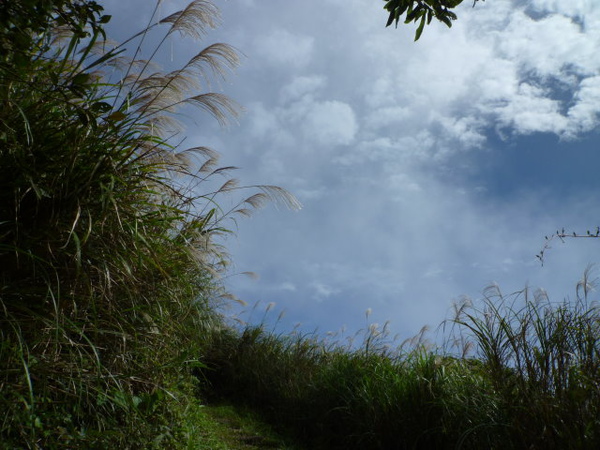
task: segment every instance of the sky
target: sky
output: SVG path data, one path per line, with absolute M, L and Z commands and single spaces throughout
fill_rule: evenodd
M 277 0 L 214 0 L 222 15 L 222 23 L 199 43 L 173 36 L 169 40 L 163 62 L 168 68 L 213 42 L 226 42 L 241 52 L 241 65 L 215 89 L 231 97 L 243 107 L 243 113 L 225 129 L 201 112 L 189 119 L 185 143 L 210 146 L 221 154 L 221 164 L 239 166 L 236 176 L 244 185 L 271 184 L 286 188 L 304 204 L 299 212 L 272 205 L 241 221 L 226 242 L 233 263 L 225 284 L 249 306 L 231 310 L 253 324 L 264 320 L 281 333 L 297 327 L 307 332 L 356 331 L 371 323 L 385 323 L 402 339 L 412 337 L 426 324 L 434 330 L 450 313 L 453 304 L 464 298 L 480 299 L 485 288 L 496 283 L 506 295 L 527 287 L 544 289 L 554 302 L 575 297 L 575 286 L 586 268 L 600 259 L 600 239 L 553 240 L 542 265 L 536 257 L 548 236 L 561 229 L 583 233 L 598 226 L 600 148 L 600 3 L 596 0 L 487 0 L 474 6 L 467 0 L 456 10 L 458 18 L 451 29 L 433 22 L 414 43 L 414 25 L 384 28 L 387 17 L 381 0 L 305 0 L 296 3 Z M 153 1 L 100 1 L 113 17 L 107 34 L 118 39 L 144 27 L 151 13 Z M 159 10 L 167 14 L 186 5 L 184 1 L 164 1 Z M 254 271 L 256 279 L 237 274 Z

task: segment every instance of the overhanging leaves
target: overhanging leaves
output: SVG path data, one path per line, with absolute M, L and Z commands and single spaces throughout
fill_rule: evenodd
M 461 4 L 463 0 L 383 0 L 386 2 L 384 8 L 389 14 L 386 26 L 387 27 L 393 24 L 397 27 L 402 16 L 405 15 L 403 22 L 407 24 L 412 22 L 419 24 L 415 33 L 415 41 L 420 38 L 426 24 L 429 24 L 434 17 L 439 21 L 450 27 L 452 26 L 452 21 L 457 19 L 456 14 L 450 10 Z M 474 4 L 479 0 L 474 0 Z

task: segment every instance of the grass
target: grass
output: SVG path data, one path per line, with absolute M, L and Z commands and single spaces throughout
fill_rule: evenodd
M 148 27 L 123 44 L 115 45 L 106 40 L 102 26 L 110 19 L 94 1 L 51 0 L 1 5 L 0 38 L 3 45 L 0 68 L 0 268 L 0 441 L 17 447 L 50 448 L 67 446 L 128 448 L 157 446 L 155 435 L 162 436 L 161 446 L 178 438 L 172 431 L 174 413 L 169 409 L 170 385 L 197 362 L 202 335 L 223 322 L 215 307 L 227 296 L 219 279 L 229 260 L 225 249 L 217 244 L 217 237 L 228 233 L 226 221 L 245 216 L 272 198 L 294 207 L 298 203 L 280 187 L 254 185 L 250 197 L 240 197 L 242 190 L 228 174 L 233 168 L 218 166 L 218 153 L 205 147 L 181 148 L 175 114 L 181 106 L 197 106 L 222 123 L 236 112 L 234 104 L 220 93 L 206 90 L 235 66 L 238 58 L 232 47 L 218 43 L 202 48 L 177 71 L 159 72 L 151 63 L 168 37 L 177 34 L 197 39 L 218 22 L 218 11 L 210 2 L 196 1 L 161 21 L 153 16 Z M 136 59 L 143 42 L 149 38 L 160 42 L 149 60 Z M 126 44 L 136 48 L 127 58 Z
M 553 303 L 540 291 L 533 296 L 526 290 L 504 297 L 496 287 L 489 288 L 478 309 L 468 303 L 458 306 L 444 344 L 437 349 L 426 346 L 421 336 L 412 342 L 391 346 L 385 329 L 372 326 L 363 332 L 363 345 L 351 345 L 299 334 L 276 335 L 258 326 L 220 330 L 200 357 L 208 365 L 197 374 L 207 390 L 234 402 L 250 405 L 267 419 L 293 434 L 309 448 L 335 449 L 470 448 L 596 448 L 600 442 L 600 398 L 598 394 L 600 383 L 600 312 L 595 304 L 587 302 L 592 283 L 587 272 L 578 287 L 576 300 Z
M 147 28 L 119 46 L 106 41 L 102 27 L 109 19 L 94 1 L 49 0 L 42 2 L 25 0 L 0 4 L 0 100 L 0 444 L 5 448 L 301 448 L 345 449 L 484 448 L 600 448 L 600 313 L 589 297 L 593 286 L 589 270 L 577 287 L 575 300 L 554 303 L 541 292 L 524 291 L 507 296 L 492 286 L 479 304 L 462 303 L 447 324 L 446 342 L 438 348 L 427 346 L 422 336 L 398 346 L 386 329 L 371 325 L 351 344 L 296 332 L 280 336 L 259 326 L 229 326 L 216 308 L 229 297 L 220 282 L 229 258 L 217 238 L 228 233 L 227 221 L 247 215 L 268 200 L 279 200 L 291 207 L 299 206 L 293 197 L 277 186 L 253 186 L 249 198 L 229 175 L 231 167 L 218 167 L 217 152 L 203 147 L 181 148 L 174 114 L 182 106 L 197 106 L 222 123 L 235 112 L 235 105 L 220 93 L 206 89 L 234 67 L 238 58 L 230 46 L 215 43 L 201 49 L 179 69 L 165 73 L 155 69 L 138 54 L 145 40 L 159 42 L 151 61 L 169 36 L 202 37 L 205 30 L 217 24 L 217 10 L 210 2 L 198 0 L 161 21 L 153 17 Z M 124 44 L 134 47 L 128 59 Z
M 267 448 L 292 450 L 302 448 L 290 442 L 290 438 L 284 438 L 254 412 L 247 408 L 229 404 L 217 404 L 215 405 L 202 405 L 194 407 L 194 411 L 187 415 L 187 426 L 194 439 L 188 443 L 187 448 L 192 449 L 219 450 L 256 449 Z

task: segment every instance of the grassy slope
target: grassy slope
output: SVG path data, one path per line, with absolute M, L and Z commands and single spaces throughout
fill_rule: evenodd
M 293 208 L 295 199 L 276 186 L 254 186 L 246 199 L 228 173 L 232 168 L 218 167 L 218 153 L 204 147 L 180 148 L 174 109 L 182 105 L 197 106 L 222 123 L 237 112 L 232 102 L 218 92 L 205 91 L 210 79 L 223 76 L 238 63 L 234 49 L 222 43 L 203 48 L 178 70 L 163 73 L 147 60 L 131 61 L 120 52 L 126 48 L 103 42 L 102 28 L 109 18 L 95 2 L 71 0 L 0 2 L 0 271 L 0 448 L 163 448 L 182 441 L 181 405 L 170 400 L 171 380 L 189 377 L 189 364 L 196 362 L 203 335 L 221 321 L 214 308 L 224 294 L 220 277 L 229 257 L 214 237 L 226 234 L 225 221 L 247 215 L 267 200 L 279 200 Z M 125 41 L 134 56 L 149 32 L 158 33 L 156 52 L 171 34 L 196 38 L 218 23 L 218 11 L 210 2 L 196 1 L 157 24 L 155 17 L 133 42 Z M 218 205 L 224 195 L 229 199 L 223 209 Z
M 463 356 L 453 357 L 423 348 L 419 343 L 413 348 L 389 348 L 385 330 L 369 327 L 362 346 L 354 348 L 336 346 L 313 337 L 294 335 L 274 335 L 256 326 L 237 331 L 224 329 L 215 334 L 209 347 L 203 348 L 202 359 L 209 370 L 201 370 L 205 392 L 216 392 L 234 403 L 250 406 L 273 424 L 291 431 L 309 448 L 333 449 L 444 448 L 597 448 L 600 443 L 600 342 L 599 338 L 600 310 L 583 295 L 572 302 L 553 303 L 540 294 L 531 299 L 524 290 L 522 296 L 507 297 L 489 292 L 481 310 L 466 306 L 459 308 L 454 323 L 465 352 L 472 346 L 474 357 Z

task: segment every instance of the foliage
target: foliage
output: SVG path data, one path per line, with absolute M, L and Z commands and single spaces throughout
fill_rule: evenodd
M 471 362 L 443 358 L 420 347 L 395 354 L 384 349 L 382 334 L 375 337 L 373 327 L 365 336 L 372 346 L 370 351 L 328 343 L 313 336 L 276 336 L 259 327 L 248 327 L 237 333 L 230 329 L 215 333 L 213 344 L 201 356 L 207 367 L 199 372 L 199 378 L 205 386 L 206 392 L 214 392 L 233 401 L 241 402 L 263 413 L 267 419 L 288 433 L 294 433 L 307 448 L 329 449 L 450 448 L 457 442 L 482 443 L 492 439 L 485 429 L 487 416 L 479 416 L 486 408 L 486 379 L 470 372 Z M 476 428 L 470 433 L 465 433 L 471 428 Z
M 457 19 L 456 15 L 452 10 L 462 3 L 463 0 L 383 0 L 387 2 L 383 8 L 390 13 L 385 27 L 395 23 L 396 27 L 404 14 L 404 24 L 412 22 L 419 23 L 415 35 L 415 41 L 419 39 L 424 29 L 426 23 L 428 26 L 434 18 L 450 27 L 452 26 L 452 21 Z M 474 0 L 473 5 L 478 1 Z
M 341 449 L 489 448 L 497 449 L 546 448 L 596 448 L 600 443 L 600 311 L 588 298 L 592 283 L 587 272 L 578 286 L 576 301 L 553 303 L 540 291 L 531 297 L 527 289 L 512 296 L 503 296 L 496 286 L 486 290 L 481 309 L 467 302 L 457 306 L 456 315 L 446 323 L 453 325 L 442 346 L 434 350 L 425 346 L 421 336 L 399 346 L 393 346 L 385 330 L 373 325 L 364 330 L 362 345 L 358 346 L 320 339 L 316 336 L 295 334 L 278 336 L 260 327 L 215 330 L 200 356 L 207 366 L 198 371 L 198 376 L 206 391 L 252 407 L 284 429 L 295 433 L 308 448 Z
M 29 51 L 36 46 L 36 39 L 42 34 L 48 31 L 50 26 L 64 26 L 71 32 L 83 37 L 88 34 L 87 27 L 91 28 L 93 33 L 102 33 L 102 24 L 107 23 L 110 17 L 101 15 L 102 9 L 95 1 L 78 2 L 70 0 L 20 0 L 16 2 L 0 2 L 0 46 L 4 60 L 16 65 L 25 64 L 29 61 Z M 47 20 L 52 16 L 52 21 Z
M 215 238 L 228 232 L 224 220 L 246 215 L 272 197 L 294 207 L 298 203 L 280 187 L 256 186 L 252 196 L 237 201 L 232 195 L 241 189 L 227 174 L 232 168 L 218 168 L 216 151 L 202 147 L 179 149 L 174 113 L 179 106 L 198 106 L 221 122 L 236 112 L 235 105 L 223 94 L 206 91 L 209 81 L 223 76 L 238 63 L 234 49 L 222 43 L 203 48 L 182 68 L 166 73 L 154 69 L 151 61 L 167 38 L 177 33 L 197 38 L 217 23 L 218 11 L 209 1 L 195 0 L 183 10 L 152 24 L 124 44 L 137 43 L 134 59 L 127 58 L 124 45 L 113 46 L 105 39 L 102 27 L 110 19 L 94 1 L 42 1 L 2 2 L 0 39 L 3 50 L 0 68 L 0 299 L 0 412 L 0 441 L 16 447 L 106 447 L 152 446 L 158 430 L 165 430 L 164 439 L 177 440 L 168 406 L 168 388 L 197 356 L 198 336 L 222 321 L 213 308 L 224 294 L 219 278 L 229 259 Z M 167 29 L 150 61 L 137 58 L 141 42 L 161 26 Z M 223 196 L 233 199 L 233 207 L 223 210 L 218 203 Z
M 505 297 L 495 285 L 486 291 L 483 311 L 468 307 L 460 310 L 456 320 L 472 335 L 489 380 L 498 396 L 498 406 L 502 423 L 506 428 L 507 441 L 515 448 L 594 448 L 600 441 L 600 397 L 598 389 L 600 385 L 600 311 L 596 305 L 587 301 L 593 285 L 588 269 L 577 287 L 577 301 L 553 304 L 542 290 L 531 296 L 527 289 L 511 297 Z

